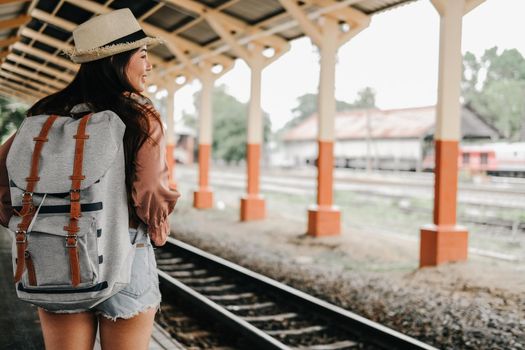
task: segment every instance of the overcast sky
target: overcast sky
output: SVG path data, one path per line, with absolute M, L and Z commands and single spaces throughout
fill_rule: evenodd
M 412 107 L 436 104 L 436 100 L 439 41 L 439 16 L 429 0 L 419 0 L 372 17 L 371 25 L 339 49 L 336 75 L 336 99 L 352 101 L 357 97 L 357 92 L 368 85 L 376 91 L 378 107 L 384 109 Z M 262 108 L 271 115 L 272 129 L 276 130 L 292 117 L 290 110 L 296 105 L 296 98 L 306 93 L 316 93 L 319 77 L 319 58 L 309 39 L 303 38 L 292 42 L 290 50 L 263 71 L 262 92 Z M 464 17 L 463 28 L 462 52 L 471 51 L 479 57 L 485 49 L 497 46 L 501 49 L 516 48 L 525 56 L 525 0 L 487 0 Z M 225 84 L 229 92 L 244 103 L 249 99 L 249 69 L 243 61 L 237 60 L 233 69 L 218 80 L 215 84 Z M 195 81 L 177 91 L 175 98 L 175 114 L 178 119 L 183 110 L 193 112 L 193 93 L 201 88 L 199 82 Z

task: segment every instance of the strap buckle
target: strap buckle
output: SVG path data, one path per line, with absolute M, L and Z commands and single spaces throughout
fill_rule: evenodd
M 68 248 L 76 248 L 78 243 L 78 237 L 75 235 L 67 235 L 65 239 L 66 242 L 65 247 Z M 69 239 L 74 239 L 74 243 L 73 244 L 69 244 Z
M 16 235 L 15 240 L 16 240 L 16 244 L 25 244 L 27 241 L 27 237 L 26 233 L 28 233 L 24 230 L 19 230 L 15 231 Z M 21 235 L 23 239 L 20 240 L 19 237 Z
M 22 195 L 22 203 L 25 203 L 32 202 L 33 198 L 33 192 L 25 191 L 24 191 Z M 26 198 L 26 196 L 29 196 L 29 198 Z
M 70 201 L 73 202 L 79 202 L 80 200 L 80 189 L 71 189 L 70 192 Z

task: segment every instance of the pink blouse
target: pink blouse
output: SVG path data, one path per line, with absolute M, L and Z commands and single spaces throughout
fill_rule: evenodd
M 163 129 L 161 124 L 150 116 L 150 139 L 147 139 L 138 151 L 135 162 L 136 174 L 135 180 L 132 185 L 132 203 L 138 216 L 148 227 L 149 234 L 155 233 L 169 235 L 169 225 L 168 216 L 173 210 L 180 195 L 175 189 L 168 188 L 168 169 L 166 159 L 166 149 Z M 7 227 L 12 211 L 9 182 L 6 166 L 6 158 L 15 136 L 14 134 L 0 147 L 0 225 Z M 130 222 L 130 227 L 138 224 Z

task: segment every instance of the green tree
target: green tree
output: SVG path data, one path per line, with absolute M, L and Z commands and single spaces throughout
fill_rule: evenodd
M 213 93 L 212 104 L 213 126 L 213 139 L 212 148 L 214 157 L 223 160 L 228 163 L 236 163 L 246 158 L 246 147 L 247 135 L 246 131 L 248 112 L 248 104 L 240 102 L 234 97 L 227 93 L 225 85 L 215 87 Z M 196 107 L 197 114 L 183 113 L 183 119 L 186 125 L 191 126 L 198 126 L 197 118 L 200 98 L 200 92 L 194 93 L 194 103 Z M 263 136 L 264 142 L 268 141 L 271 129 L 271 123 L 268 114 L 263 111 L 263 126 L 264 124 Z
M 6 138 L 14 132 L 20 125 L 25 117 L 25 105 L 11 101 L 5 98 L 0 96 L 0 139 L 3 144 Z
M 358 98 L 351 104 L 349 105 L 350 109 L 357 108 L 374 108 L 376 107 L 375 100 L 375 91 L 370 87 L 365 87 L 365 88 L 359 91 L 358 94 Z
M 464 102 L 469 105 L 498 128 L 507 138 L 516 140 L 520 138 L 525 139 L 525 59 L 516 49 L 508 49 L 499 53 L 497 46 L 486 50 L 480 58 L 469 52 L 464 55 L 463 62 L 462 95 Z
M 299 124 L 307 118 L 318 111 L 318 94 L 307 93 L 297 98 L 297 105 L 292 110 L 293 118 L 285 124 L 281 130 L 281 132 L 292 128 Z M 359 91 L 357 99 L 354 102 L 350 103 L 344 101 L 336 100 L 336 111 L 342 111 L 360 108 L 372 108 L 376 107 L 375 102 L 375 92 L 371 87 L 366 87 Z

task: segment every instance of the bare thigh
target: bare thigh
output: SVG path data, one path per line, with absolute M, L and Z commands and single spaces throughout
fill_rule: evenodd
M 64 350 L 92 350 L 94 345 L 97 329 L 97 318 L 93 313 L 89 312 L 70 314 L 57 314 L 48 312 L 38 307 L 38 312 L 43 333 L 46 350 L 53 350 L 57 349 Z
M 115 321 L 110 320 L 102 316 L 99 316 L 100 334 L 100 338 L 102 349 L 106 350 L 146 350 L 148 349 L 153 327 L 156 308 L 151 308 L 130 319 L 118 319 Z

